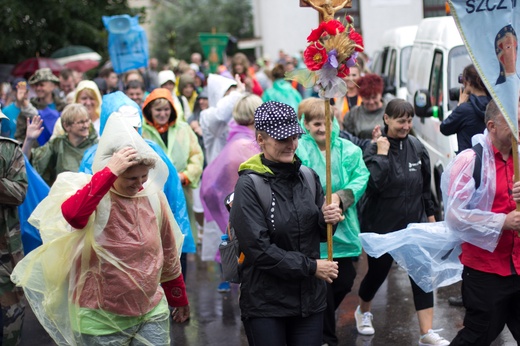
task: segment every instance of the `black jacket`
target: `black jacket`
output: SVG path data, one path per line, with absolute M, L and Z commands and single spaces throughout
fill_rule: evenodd
M 476 134 L 483 133 L 486 127 L 484 118 L 485 114 L 485 110 L 487 105 L 491 99 L 489 96 L 476 96 L 470 93 L 468 101 L 463 103 L 456 107 L 450 115 L 441 123 L 440 128 L 441 133 L 448 136 L 448 135 L 457 134 L 458 152 L 459 152 L 472 147 L 471 138 Z
M 316 267 L 316 259 L 320 259 L 320 241 L 326 241 L 326 227 L 321 210 L 324 198 L 319 178 L 315 172 L 316 195 L 312 197 L 312 193 L 299 169 L 301 163 L 298 158 L 293 164 L 276 163 L 266 160 L 262 154 L 253 157 L 241 165 L 239 179 L 235 188 L 233 205 L 231 209 L 230 222 L 235 231 L 241 250 L 246 257 L 240 269 L 241 284 L 240 305 L 242 319 L 261 317 L 278 317 L 307 316 L 324 310 L 326 306 L 326 282 L 315 277 Z M 252 180 L 246 173 L 253 173 L 261 175 L 269 182 L 273 198 L 272 207 L 265 216 Z
M 382 234 L 406 228 L 409 223 L 426 222 L 428 217 L 434 214 L 434 207 L 431 198 L 430 186 L 431 180 L 430 159 L 427 151 L 418 139 L 410 135 L 403 140 L 388 138 L 390 146 L 388 155 L 377 155 L 377 144 L 375 143 L 368 147 L 364 154 L 365 163 L 370 172 L 370 176 L 366 192 L 362 202 L 361 219 L 361 232 L 374 232 Z

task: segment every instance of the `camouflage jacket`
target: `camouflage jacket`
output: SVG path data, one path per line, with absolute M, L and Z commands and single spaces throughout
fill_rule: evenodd
M 10 275 L 14 267 L 23 257 L 23 249 L 21 240 L 20 225 L 17 207 L 24 201 L 28 185 L 23 154 L 18 142 L 4 137 L 0 137 L 0 265 L 0 295 L 6 290 L 10 290 L 13 285 L 10 280 Z

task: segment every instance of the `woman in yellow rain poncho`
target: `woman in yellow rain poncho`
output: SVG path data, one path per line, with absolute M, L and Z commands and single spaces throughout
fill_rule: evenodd
M 48 196 L 37 208 L 29 220 L 40 230 L 44 244 L 29 254 L 15 269 L 12 275 L 13 282 L 23 287 L 29 302 L 40 322 L 59 345 L 121 345 L 136 342 L 143 345 L 170 345 L 168 304 L 174 307 L 174 321 L 183 322 L 189 317 L 189 308 L 177 250 L 182 246 L 182 235 L 172 215 L 162 189 L 168 173 L 165 164 L 125 120 L 123 115 L 114 114 L 109 119 L 99 145 L 93 166 L 94 176 L 81 173 L 61 173 Z

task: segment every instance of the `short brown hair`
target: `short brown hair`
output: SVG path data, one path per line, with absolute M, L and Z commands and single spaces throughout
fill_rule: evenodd
M 384 84 L 383 79 L 379 75 L 375 74 L 367 74 L 360 78 L 357 82 L 359 87 L 358 94 L 363 98 L 367 98 L 373 95 L 379 94 L 383 94 Z

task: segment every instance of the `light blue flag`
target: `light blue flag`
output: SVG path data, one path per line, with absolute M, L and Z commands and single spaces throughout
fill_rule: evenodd
M 482 80 L 504 116 L 518 142 L 518 108 L 520 84 L 520 61 L 517 53 L 518 47 L 517 32 L 520 33 L 520 4 L 515 0 L 449 0 L 450 7 L 457 26 L 473 62 Z

